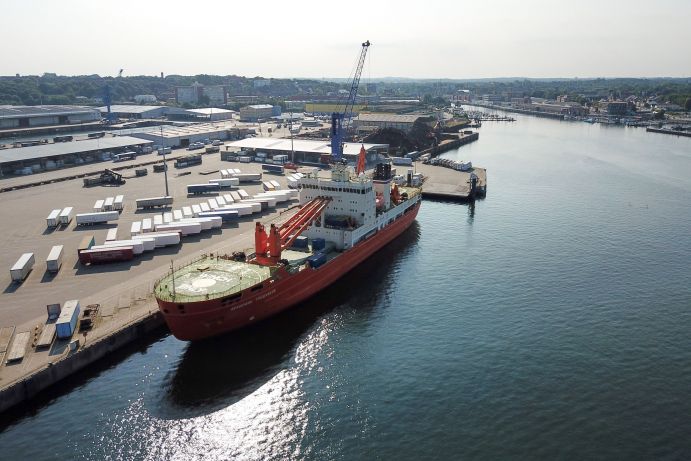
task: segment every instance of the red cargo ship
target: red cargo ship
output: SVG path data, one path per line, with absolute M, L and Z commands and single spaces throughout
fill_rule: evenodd
M 282 225 L 272 224 L 268 233 L 261 223 L 256 224 L 254 254 L 236 253 L 230 256 L 208 255 L 172 272 L 157 282 L 154 291 L 161 312 L 172 333 L 180 340 L 198 340 L 231 331 L 262 320 L 306 300 L 334 282 L 405 231 L 415 219 L 421 202 L 420 188 L 398 186 L 392 182 L 390 165 L 380 164 L 372 177 L 352 175 L 345 165 L 338 164 L 333 167 L 330 180 L 310 174 L 300 180 L 300 209 Z

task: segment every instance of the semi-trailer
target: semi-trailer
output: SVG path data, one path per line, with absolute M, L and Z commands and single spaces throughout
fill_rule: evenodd
M 198 234 L 202 231 L 202 226 L 200 223 L 190 222 L 186 222 L 183 221 L 170 224 L 164 224 L 156 227 L 156 232 L 160 232 L 179 231 L 183 237 L 184 236 Z
M 55 209 L 50 212 L 50 213 L 46 219 L 47 227 L 52 228 L 57 227 L 59 224 L 59 217 L 61 210 L 62 209 Z
M 284 169 L 283 165 L 269 164 L 262 164 L 262 168 L 263 172 L 269 173 L 272 174 L 277 174 L 281 175 L 284 174 Z
M 231 194 L 224 194 L 223 197 L 227 205 L 228 204 L 232 204 L 234 201 L 234 200 Z
M 85 235 L 78 246 L 77 251 L 78 255 L 83 251 L 89 250 L 91 248 L 95 245 L 95 237 L 92 235 Z
M 112 221 L 119 219 L 119 213 L 116 211 L 110 211 L 106 212 L 84 213 L 76 214 L 76 225 L 93 225 L 106 223 Z
M 56 322 L 56 333 L 58 339 L 70 339 L 75 332 L 80 312 L 80 305 L 78 300 L 68 300 L 63 305 L 59 316 Z
M 79 260 L 81 264 L 94 264 L 114 262 L 127 261 L 133 259 L 134 254 L 132 246 L 128 246 L 124 247 L 107 247 L 99 249 L 93 249 L 85 250 L 79 253 Z
M 216 210 L 211 212 L 201 213 L 199 217 L 220 217 L 223 222 L 236 221 L 239 215 L 238 210 Z
M 182 210 L 183 216 L 184 217 L 192 217 L 194 216 L 193 212 L 192 207 L 188 206 L 183 206 Z
M 68 225 L 72 220 L 73 216 L 73 207 L 66 207 L 64 208 L 63 208 L 59 216 L 59 223 L 64 226 Z
M 114 210 L 122 211 L 124 207 L 124 195 L 117 195 L 114 200 L 113 207 Z
M 139 249 L 135 246 L 139 243 L 143 244 L 142 245 L 141 252 L 147 252 L 155 250 L 155 239 L 151 238 L 149 234 L 143 235 L 135 239 L 132 238 L 127 240 L 119 240 L 108 242 L 106 242 L 98 247 L 115 247 L 128 246 L 132 245 L 135 254 L 139 254 Z
M 104 200 L 100 199 L 98 201 L 97 199 L 93 207 L 93 212 L 100 212 L 104 211 Z
M 176 221 L 177 221 L 183 218 L 183 214 L 182 210 L 176 209 L 177 210 L 173 210 L 173 220 Z
M 127 242 L 135 242 L 133 243 L 124 243 L 119 245 L 113 244 L 95 245 L 90 251 L 96 250 L 100 250 L 114 248 L 131 247 L 133 254 L 136 255 L 142 254 L 144 251 L 144 243 L 136 239 L 132 239 Z
M 154 239 L 155 243 L 155 247 L 157 248 L 179 244 L 181 240 L 181 231 L 162 231 L 160 232 L 151 232 L 144 235 L 134 236 L 133 239 L 150 238 Z
M 219 192 L 221 188 L 219 184 L 213 183 L 209 183 L 205 184 L 192 184 L 187 186 L 187 193 L 196 195 L 197 194 L 203 194 L 208 193 Z
M 57 273 L 60 269 L 62 262 L 64 245 L 56 245 L 52 247 L 52 248 L 46 260 L 46 268 L 48 272 Z
M 163 214 L 163 223 L 166 224 L 173 222 L 173 213 L 171 212 L 166 212 L 164 213 Z
M 136 199 L 136 209 L 144 209 L 156 207 L 161 207 L 171 205 L 173 204 L 173 196 L 162 196 L 160 197 L 152 197 L 148 198 Z
M 104 211 L 113 211 L 114 209 L 114 205 L 115 197 L 107 197 L 104 202 Z
M 142 221 L 134 221 L 131 225 L 130 233 L 131 237 L 137 236 L 137 235 L 141 234 L 142 225 Z
M 256 182 L 261 181 L 262 177 L 262 173 L 235 173 L 230 177 L 236 178 L 238 179 L 240 183 Z
M 23 253 L 20 257 L 11 268 L 10 271 L 12 280 L 16 282 L 20 282 L 24 280 L 27 276 L 35 264 L 35 260 L 34 253 Z
M 217 184 L 222 188 L 229 188 L 236 187 L 239 185 L 239 181 L 240 182 L 238 178 L 230 177 L 232 178 L 217 178 L 209 180 L 210 185 L 211 184 Z
M 210 198 L 212 199 L 208 199 L 207 202 L 211 210 L 215 210 L 215 209 L 219 208 L 219 205 L 215 198 Z
M 150 218 L 144 218 L 142 221 L 142 233 L 147 233 L 153 231 L 153 226 L 152 219 Z

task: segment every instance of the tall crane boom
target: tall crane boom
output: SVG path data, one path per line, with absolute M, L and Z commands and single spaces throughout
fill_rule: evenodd
M 349 95 L 342 113 L 336 112 L 332 112 L 331 140 L 331 152 L 334 161 L 340 161 L 343 154 L 343 145 L 344 129 L 343 125 L 351 118 L 355 101 L 366 54 L 370 45 L 369 39 L 362 44 L 362 48 L 355 73 L 351 85 Z

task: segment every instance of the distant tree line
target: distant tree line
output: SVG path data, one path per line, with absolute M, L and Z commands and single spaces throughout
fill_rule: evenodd
M 201 74 L 192 76 L 168 75 L 163 78 L 149 76 L 103 77 L 97 75 L 75 76 L 61 76 L 47 73 L 41 76 L 14 76 L 0 77 L 0 104 L 22 105 L 83 103 L 85 97 L 92 102 L 103 97 L 105 86 L 109 86 L 113 102 L 131 102 L 138 94 L 152 94 L 164 101 L 174 97 L 175 87 L 190 85 L 195 82 L 205 85 L 225 85 L 231 95 L 246 95 L 257 96 L 258 101 L 280 104 L 287 99 L 309 99 L 329 97 L 343 97 L 344 89 L 346 95 L 351 83 L 344 79 L 336 81 L 299 79 L 271 79 L 270 84 L 265 86 L 254 85 L 259 77 L 249 78 L 235 75 L 221 76 Z M 672 102 L 691 111 L 691 78 L 671 78 L 639 79 L 630 78 L 600 79 L 519 79 L 453 80 L 365 79 L 361 82 L 359 94 L 377 95 L 383 97 L 402 97 L 417 98 L 427 104 L 441 105 L 444 98 L 461 90 L 469 90 L 476 95 L 487 94 L 505 94 L 511 97 L 538 97 L 551 99 L 568 94 L 569 100 L 585 104 L 600 97 L 622 99 L 632 95 L 641 98 L 656 96 L 664 102 Z

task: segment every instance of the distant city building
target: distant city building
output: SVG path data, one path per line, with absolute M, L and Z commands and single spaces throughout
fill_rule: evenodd
M 482 95 L 482 102 L 483 102 L 487 104 L 496 104 L 505 101 L 505 97 L 501 95 L 489 94 L 484 94 L 486 95 Z
M 285 102 L 286 106 L 286 111 L 305 111 L 306 101 L 287 101 Z
M 25 128 L 40 126 L 61 125 L 100 121 L 101 115 L 97 109 L 89 107 L 75 106 L 46 105 L 36 106 L 22 106 L 0 105 L 0 129 Z
M 261 78 L 259 79 L 254 79 L 253 82 L 253 87 L 255 88 L 259 88 L 269 86 L 271 85 L 271 80 L 269 79 L 265 79 Z
M 155 95 L 134 95 L 134 100 L 137 104 L 154 103 L 158 100 L 157 99 Z
M 281 106 L 274 106 L 267 104 L 260 104 L 258 105 L 251 105 L 240 108 L 240 120 L 243 121 L 257 121 L 257 120 L 269 118 L 274 116 L 281 115 Z
M 176 102 L 180 104 L 199 104 L 202 100 L 203 97 L 207 97 L 210 104 L 226 105 L 228 101 L 227 92 L 225 87 L 221 85 L 209 86 L 202 85 L 195 81 L 191 86 L 176 87 Z
M 629 107 L 628 102 L 624 101 L 608 101 L 606 107 L 609 115 L 627 115 Z

